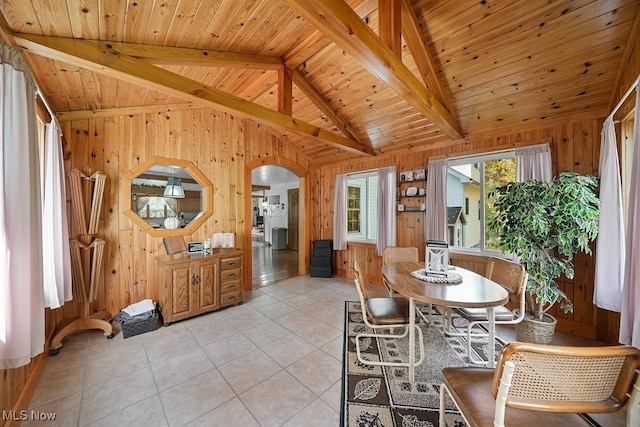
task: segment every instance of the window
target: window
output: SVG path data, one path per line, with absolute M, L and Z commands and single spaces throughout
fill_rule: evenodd
M 173 216 L 177 216 L 177 200 L 163 197 L 144 196 L 136 198 L 136 213 L 142 218 L 160 218 L 162 219 Z
M 491 189 L 515 181 L 516 175 L 516 161 L 514 151 L 504 152 L 451 160 L 447 169 L 447 222 L 449 241 L 450 246 L 456 248 L 481 251 L 497 251 L 497 235 L 493 235 L 485 226 L 486 222 L 494 215 L 493 202 L 488 196 Z
M 375 241 L 377 236 L 377 193 L 378 181 L 376 172 L 370 172 L 359 174 L 347 176 L 347 241 Z
M 627 222 L 628 209 L 631 183 L 631 176 L 633 157 L 634 126 L 635 116 L 635 107 L 621 122 L 621 161 L 622 165 L 621 170 L 622 182 L 623 210 L 625 218 Z

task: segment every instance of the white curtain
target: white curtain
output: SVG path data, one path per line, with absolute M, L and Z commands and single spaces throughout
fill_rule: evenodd
M 621 310 L 621 320 L 619 341 L 624 344 L 630 344 L 636 347 L 640 347 L 640 246 L 638 240 L 640 233 L 640 87 L 636 86 L 636 98 L 632 155 L 632 167 L 630 172 L 629 189 L 629 201 L 626 228 L 626 256 L 624 282 Z
M 601 136 L 601 144 L 599 165 L 600 187 L 600 203 L 599 232 L 596 244 L 595 285 L 593 303 L 600 308 L 618 312 L 621 310 L 621 299 L 624 280 L 625 260 L 625 241 L 623 207 L 616 133 L 612 115 L 605 120 Z
M 56 120 L 54 120 L 45 126 L 44 167 L 43 216 L 43 278 L 45 306 L 53 309 L 61 307 L 64 302 L 72 300 L 72 286 L 69 241 L 66 206 L 66 198 L 62 149 L 61 132 Z
M 517 172 L 516 181 L 523 182 L 532 179 L 549 182 L 552 178 L 552 169 L 550 148 L 548 143 L 516 149 L 515 153 L 517 162 Z
M 434 240 L 447 241 L 447 213 L 446 192 L 447 170 L 447 159 L 429 161 L 427 181 L 426 202 L 426 214 L 429 218 L 426 222 L 426 240 Z
M 0 142 L 0 304 L 0 369 L 16 368 L 29 363 L 30 359 L 43 351 L 45 338 L 42 278 L 41 227 L 41 202 L 37 139 L 35 99 L 35 86 L 27 71 L 27 67 L 17 51 L 0 43 L 0 127 L 1 131 Z
M 397 191 L 396 182 L 396 166 L 379 168 L 377 172 L 378 182 L 378 190 L 377 221 L 378 225 L 376 245 L 377 255 L 382 256 L 385 246 L 396 246 L 397 236 L 397 230 L 396 195 Z
M 337 174 L 336 179 L 334 201 L 334 211 L 333 234 L 333 250 L 347 250 L 347 231 L 346 196 L 346 175 L 342 174 Z

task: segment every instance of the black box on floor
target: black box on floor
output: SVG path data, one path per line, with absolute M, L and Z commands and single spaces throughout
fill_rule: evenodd
M 332 267 L 330 266 L 317 266 L 311 265 L 310 268 L 310 276 L 313 277 L 323 277 L 328 278 L 332 277 Z
M 311 259 L 311 266 L 331 266 L 332 264 L 332 258 L 329 256 L 312 256 Z
M 314 247 L 313 250 L 312 256 L 315 257 L 331 257 L 332 255 L 332 248 L 328 247 L 317 247 L 319 248 Z
M 113 320 L 118 322 L 121 327 L 124 339 L 145 333 L 153 331 L 159 328 L 162 322 L 160 310 L 156 305 L 156 309 L 136 316 L 130 316 L 126 313 L 122 311 L 117 315 L 115 316 Z
M 332 240 L 330 239 L 322 239 L 320 240 L 314 240 L 313 243 L 313 247 L 316 248 L 327 248 L 332 249 Z

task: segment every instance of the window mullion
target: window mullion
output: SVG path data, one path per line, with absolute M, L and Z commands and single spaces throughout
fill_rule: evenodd
M 480 249 L 482 250 L 486 249 L 485 240 L 486 236 L 485 223 L 485 208 L 486 204 L 485 185 L 485 173 L 484 169 L 485 163 L 484 161 L 480 163 L 479 173 L 480 171 Z

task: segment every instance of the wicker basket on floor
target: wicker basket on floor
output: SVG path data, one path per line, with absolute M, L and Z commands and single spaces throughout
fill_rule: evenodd
M 526 314 L 523 320 L 519 323 L 515 325 L 516 335 L 517 341 L 545 344 L 549 344 L 552 342 L 557 321 L 554 317 L 546 314 L 544 316 L 545 320 L 542 321 L 533 319 L 531 315 Z

